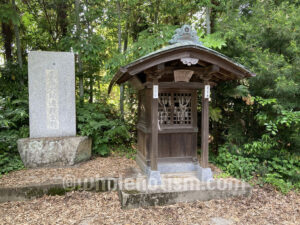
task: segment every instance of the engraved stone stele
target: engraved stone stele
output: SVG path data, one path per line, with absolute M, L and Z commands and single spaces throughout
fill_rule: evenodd
M 31 51 L 28 56 L 29 117 L 30 131 L 30 138 L 18 140 L 18 149 L 22 159 L 26 167 L 55 166 L 61 166 L 72 165 L 80 161 L 89 159 L 91 155 L 91 141 L 86 137 L 76 137 L 76 118 L 75 87 L 75 67 L 74 54 L 70 52 L 59 52 Z
M 75 101 L 75 73 L 74 54 L 70 52 L 55 52 L 33 51 L 29 53 L 28 60 L 29 90 L 29 103 L 30 125 L 30 137 L 33 138 L 41 137 L 76 136 L 76 124 Z

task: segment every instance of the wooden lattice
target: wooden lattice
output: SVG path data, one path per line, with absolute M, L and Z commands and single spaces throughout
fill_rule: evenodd
M 191 97 L 192 97 L 191 93 L 174 93 L 174 104 L 173 123 L 176 124 L 191 124 L 192 117 L 191 114 Z
M 171 124 L 171 120 L 172 104 L 172 94 L 170 93 L 160 93 L 159 96 L 159 100 L 158 115 L 159 123 L 162 124 Z
M 160 92 L 159 97 L 158 118 L 161 125 L 191 125 L 192 123 L 192 104 L 191 106 L 192 94 L 190 93 L 179 93 L 173 92 L 171 93 L 161 93 Z

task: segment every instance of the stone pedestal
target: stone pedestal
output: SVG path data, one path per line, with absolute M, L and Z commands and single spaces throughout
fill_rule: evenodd
M 161 185 L 148 185 L 148 181 L 146 176 L 138 176 L 120 180 L 119 181 L 119 193 L 122 209 L 130 209 L 140 207 L 144 207 L 174 204 L 180 202 L 207 201 L 214 199 L 225 199 L 231 197 L 240 197 L 249 196 L 251 193 L 252 187 L 248 184 L 235 179 L 218 179 L 208 182 L 199 181 L 199 178 L 192 173 L 178 173 L 174 174 L 161 174 Z
M 147 178 L 148 180 L 148 185 L 154 186 L 157 185 L 161 185 L 161 176 L 160 171 L 157 171 L 149 170 Z
M 205 181 L 203 182 L 212 181 L 213 179 L 213 174 L 211 168 L 202 168 L 199 164 L 198 162 L 165 162 L 158 162 L 158 171 L 152 171 L 150 167 L 146 165 L 139 154 L 137 154 L 136 159 L 136 161 L 138 165 L 141 169 L 147 176 L 149 185 L 160 185 L 161 183 L 161 177 L 160 179 L 161 174 L 169 174 L 184 173 L 188 173 L 190 172 L 195 173 L 199 181 Z
M 211 168 L 203 168 L 198 165 L 197 165 L 196 169 L 196 173 L 199 180 L 202 181 L 206 182 L 214 180 L 213 179 L 213 172 L 212 174 Z
M 79 162 L 87 160 L 91 157 L 91 148 L 92 142 L 90 138 L 82 136 L 75 137 L 58 137 L 36 138 L 27 138 L 18 140 L 18 150 L 25 167 L 31 168 L 40 167 L 71 166 Z

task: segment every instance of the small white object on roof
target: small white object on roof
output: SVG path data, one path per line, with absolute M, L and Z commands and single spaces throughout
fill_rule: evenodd
M 195 58 L 181 58 L 181 62 L 186 65 L 190 66 L 198 63 L 199 59 Z

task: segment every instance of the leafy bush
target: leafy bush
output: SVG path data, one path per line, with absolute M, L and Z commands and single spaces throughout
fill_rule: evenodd
M 24 168 L 24 165 L 19 155 L 17 154 L 9 154 L 5 152 L 1 154 L 0 155 L 0 177 L 1 175 L 1 174 L 5 174 L 12 171 L 17 170 Z
M 258 168 L 259 160 L 254 158 L 248 158 L 241 156 L 243 155 L 234 154 L 228 151 L 226 147 L 224 146 L 219 150 L 219 154 L 217 158 L 215 158 L 215 163 L 220 166 L 221 169 L 225 172 L 235 177 L 244 179 L 245 180 L 249 180 L 254 177 L 255 172 Z
M 283 179 L 281 175 L 277 173 L 273 173 L 271 174 L 267 174 L 265 178 L 264 177 L 264 181 L 273 185 L 279 190 L 284 193 L 288 193 L 293 187 L 293 186 L 291 182 L 287 182 Z
M 77 111 L 78 134 L 91 137 L 93 142 L 92 150 L 94 154 L 98 154 L 102 156 L 106 156 L 109 155 L 112 148 L 125 149 L 130 148 L 131 143 L 133 138 L 128 131 L 129 127 L 124 122 L 120 120 L 117 112 L 113 110 L 114 106 L 103 103 L 95 103 L 93 104 L 84 104 L 82 105 L 78 104 Z
M 0 97 L 0 160 L 0 175 L 14 170 L 20 169 L 24 167 L 17 150 L 17 140 L 20 138 L 28 137 L 29 132 L 28 125 L 28 102 L 22 99 L 14 100 L 14 96 L 8 96 L 5 98 Z
M 224 172 L 227 172 L 233 176 L 247 180 L 254 178 L 259 183 L 267 183 L 271 184 L 284 193 L 292 189 L 299 189 L 300 185 L 300 172 L 299 147 L 300 140 L 299 136 L 300 122 L 300 112 L 292 109 L 286 109 L 279 103 L 278 99 L 273 98 L 251 97 L 243 97 L 242 100 L 246 102 L 247 108 L 244 103 L 238 100 L 239 95 L 232 98 L 227 92 L 223 101 L 234 101 L 234 110 L 230 106 L 222 111 L 222 121 L 216 121 L 224 124 L 225 119 L 231 120 L 227 129 L 223 134 L 226 138 L 225 144 L 218 148 L 218 156 L 211 159 L 215 162 L 222 168 Z M 234 117 L 227 117 L 229 112 L 233 113 Z M 227 86 L 232 89 L 228 84 Z
M 267 133 L 272 139 L 277 141 L 277 146 L 285 148 L 292 152 L 297 153 L 295 154 L 300 154 L 300 135 L 299 137 L 300 129 L 300 111 L 287 110 L 283 109 L 281 105 L 279 105 L 277 99 L 264 99 L 260 97 L 254 97 L 257 106 L 258 112 L 255 116 L 255 118 L 259 125 L 265 128 L 265 133 Z
M 102 156 L 106 156 L 110 154 L 111 149 L 114 148 L 119 151 L 126 152 L 131 152 L 128 150 L 131 146 L 133 139 L 129 131 L 129 127 L 124 122 L 120 120 L 117 112 L 113 110 L 114 106 L 103 103 L 96 103 L 94 104 L 86 103 L 82 105 L 79 103 L 77 108 L 78 130 L 78 134 L 81 135 L 90 136 L 93 141 L 93 146 L 92 150 L 94 154 L 98 154 Z M 24 167 L 17 150 L 17 140 L 20 138 L 24 138 L 29 136 L 28 117 L 28 102 L 25 100 L 12 100 L 12 97 L 8 97 L 4 98 L 0 98 L 0 175 L 15 170 L 20 169 Z
M 275 146 L 270 137 L 264 136 L 261 141 L 255 141 L 249 144 L 245 144 L 242 149 L 235 146 L 223 145 L 219 150 L 219 155 L 216 157 L 212 157 L 212 160 L 226 173 L 238 178 L 241 178 L 248 181 L 253 178 L 258 178 L 258 182 L 267 183 L 271 184 L 284 193 L 286 193 L 292 189 L 300 189 L 300 162 L 297 156 L 289 154 L 286 150 L 281 150 L 279 151 L 271 148 Z

